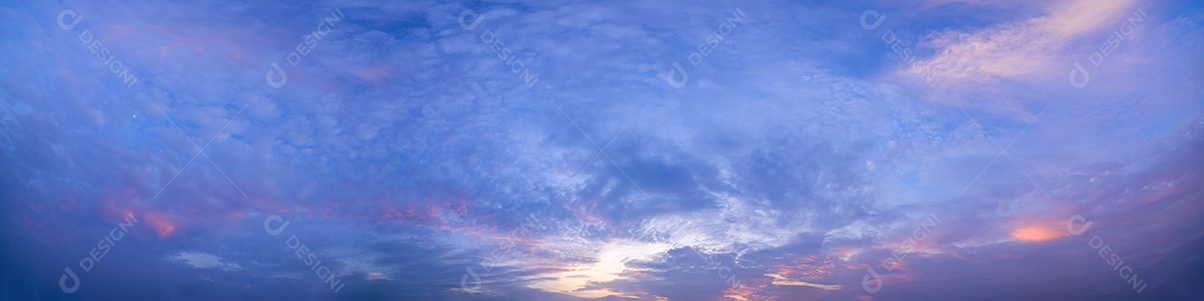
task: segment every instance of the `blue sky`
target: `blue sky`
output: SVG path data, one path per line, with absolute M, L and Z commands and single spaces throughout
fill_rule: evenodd
M 1204 300 L 1204 155 L 1204 5 L 1191 1 L 1093 0 L 760 1 L 516 2 L 200 1 L 16 1 L 0 2 L 0 300 L 742 300 Z

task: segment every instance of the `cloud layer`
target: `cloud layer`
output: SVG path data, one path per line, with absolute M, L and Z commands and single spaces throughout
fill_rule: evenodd
M 0 300 L 311 300 L 1012 300 L 1016 299 L 1189 300 L 1204 298 L 1200 287 L 1204 154 L 1204 6 L 1188 1 L 1063 1 L 679 2 L 604 3 L 551 1 L 362 3 L 342 1 L 233 3 L 220 1 L 103 3 L 87 1 L 0 4 L 0 126 Z

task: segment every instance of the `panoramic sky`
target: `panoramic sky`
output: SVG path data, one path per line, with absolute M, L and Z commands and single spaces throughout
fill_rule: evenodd
M 1204 300 L 1204 2 L 1192 0 L 548 1 L 6 1 L 0 9 L 0 300 L 1066 300 Z

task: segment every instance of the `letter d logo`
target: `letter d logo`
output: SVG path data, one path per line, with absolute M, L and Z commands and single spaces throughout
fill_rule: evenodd
M 271 215 L 265 219 L 264 224 L 264 228 L 267 233 L 274 236 L 278 235 L 284 231 L 290 224 L 290 222 L 285 220 L 281 217 L 277 215 Z M 278 228 L 274 228 L 270 225 L 273 221 L 277 222 L 281 222 Z
M 461 287 L 466 290 L 473 291 L 479 291 L 481 287 L 481 281 L 479 276 L 475 273 L 471 267 L 467 267 L 466 269 L 467 275 L 462 276 L 461 283 Z M 471 276 L 474 280 L 475 286 L 471 288 L 468 287 L 468 278 Z
M 83 16 L 81 16 L 73 10 L 62 10 L 58 16 L 59 27 L 64 30 L 71 30 L 77 26 L 83 19 Z M 72 16 L 74 17 L 73 21 L 69 24 L 64 21 L 66 16 Z
M 883 283 L 881 278 L 877 272 L 870 266 L 867 270 L 867 275 L 863 276 L 862 285 L 866 292 L 873 294 L 881 290 Z M 871 278 L 876 282 L 876 286 L 871 288 L 869 285 Z
M 1079 62 L 1074 63 L 1075 69 L 1071 70 L 1069 74 L 1069 80 L 1072 86 L 1076 88 L 1081 88 L 1085 87 L 1089 83 L 1090 77 L 1088 72 Z M 1076 73 L 1082 73 L 1082 81 L 1076 81 Z
M 480 14 L 470 9 L 462 11 L 459 17 L 459 23 L 462 28 L 466 30 L 472 30 L 476 28 L 484 19 Z M 470 15 L 473 20 L 471 23 L 466 22 Z
M 860 22 L 863 29 L 868 30 L 872 30 L 877 28 L 881 23 L 885 21 L 886 17 L 881 14 L 875 10 L 870 9 L 863 12 L 860 17 Z M 872 24 L 867 22 L 867 17 L 871 16 L 877 16 L 876 20 Z
M 80 280 L 73 270 L 68 267 L 64 268 L 65 274 L 61 276 L 59 281 L 60 287 L 65 293 L 70 294 L 74 293 L 79 289 L 80 285 Z M 69 277 L 74 283 L 73 287 L 68 287 L 65 283 Z
M 676 62 L 673 63 L 674 70 L 671 70 L 666 77 L 666 79 L 671 86 L 675 88 L 682 88 L 687 84 L 689 79 L 688 74 L 681 65 Z M 680 81 L 676 80 L 674 74 L 680 74 Z
M 283 69 L 274 61 L 271 65 L 272 69 L 269 69 L 266 75 L 266 80 L 268 85 L 274 88 L 279 88 L 283 86 L 287 81 L 287 75 Z M 273 80 L 273 73 L 279 74 L 279 81 Z

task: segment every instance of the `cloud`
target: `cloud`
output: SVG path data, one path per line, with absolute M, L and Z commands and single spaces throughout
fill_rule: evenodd
M 811 287 L 823 290 L 832 291 L 842 289 L 841 285 L 830 285 L 810 283 L 802 281 L 790 280 L 785 277 L 781 275 L 775 274 L 765 274 L 765 276 L 769 276 L 775 280 L 770 284 L 781 286 L 792 286 Z
M 381 4 L 263 2 L 233 6 L 223 1 L 126 5 L 36 2 L 0 6 L 0 78 L 0 230 L 0 299 L 64 299 L 54 284 L 68 267 L 76 267 L 125 215 L 141 219 L 82 279 L 78 297 L 88 299 L 305 299 L 530 300 L 635 299 L 844 300 L 867 296 L 858 285 L 870 266 L 882 273 L 882 299 L 1045 295 L 1132 299 L 1131 291 L 1115 290 L 1117 275 L 1094 273 L 1101 266 L 1084 238 L 1064 232 L 1066 218 L 1077 213 L 1096 221 L 1092 229 L 1149 280 L 1151 298 L 1188 299 L 1200 295 L 1190 276 L 1198 229 L 1201 107 L 1198 78 L 1201 16 L 1193 4 L 1170 3 L 1167 15 L 1140 1 L 1065 2 L 939 1 L 876 4 L 898 36 L 922 36 L 917 52 L 946 85 L 919 89 L 890 77 L 900 72 L 889 46 L 856 24 L 864 4 L 778 1 L 762 3 L 684 2 L 580 3 L 525 1 L 504 4 L 427 1 Z M 1089 89 L 1076 91 L 1066 83 L 1065 68 L 1094 51 L 1120 18 L 1147 6 L 1152 18 L 1139 40 L 1109 59 Z M 690 72 L 690 84 L 677 90 L 662 78 L 675 61 L 683 62 L 737 8 L 747 19 Z M 286 58 L 335 6 L 348 16 L 295 67 Z M 128 87 L 77 36 L 86 28 L 140 78 Z M 487 29 L 540 80 L 528 87 L 481 36 Z M 287 242 L 294 234 L 346 288 L 337 293 Z M 263 79 L 272 62 L 288 65 L 288 85 L 272 89 Z M 87 17 L 75 31 L 60 29 L 55 16 L 68 7 Z M 275 214 L 291 222 L 286 235 L 265 234 L 264 219 Z M 457 18 L 469 8 L 486 18 L 476 29 L 464 29 Z M 915 232 L 930 215 L 942 221 L 921 239 Z M 889 270 L 882 262 L 904 256 Z
M 240 265 L 224 262 L 222 258 L 211 254 L 200 252 L 180 252 L 180 253 L 167 259 L 184 263 L 193 267 L 202 269 L 215 268 L 228 271 L 235 271 L 243 268 Z
M 1136 0 L 1067 0 L 1050 5 L 1045 14 L 1020 21 L 999 24 L 982 30 L 968 31 L 949 30 L 931 35 L 924 45 L 938 49 L 937 54 L 919 64 L 927 66 L 926 72 L 934 74 L 951 85 L 962 83 L 1020 76 L 1040 71 L 1048 71 L 1054 67 L 1062 67 L 1070 43 L 1112 25 L 1110 22 L 1134 9 L 1137 4 Z
M 640 271 L 634 267 L 627 266 L 627 262 L 650 261 L 663 254 L 670 249 L 670 245 L 658 243 L 647 243 L 618 241 L 604 244 L 592 262 L 587 264 L 575 264 L 556 268 L 561 271 L 532 275 L 538 279 L 548 279 L 531 282 L 528 287 L 551 292 L 565 293 L 571 295 L 584 298 L 598 298 L 610 296 L 623 296 L 629 293 L 618 292 L 608 288 L 596 289 L 587 288 L 592 284 L 600 284 L 625 279 L 624 274 Z

